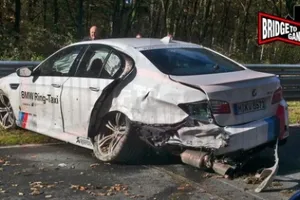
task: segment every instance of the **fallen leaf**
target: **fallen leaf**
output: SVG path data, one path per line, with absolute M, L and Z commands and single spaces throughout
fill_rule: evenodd
M 103 193 L 99 192 L 101 193 L 97 193 L 98 196 L 105 196 L 107 194 Z
M 294 190 L 283 190 L 279 192 L 286 196 L 289 196 L 293 194 Z
M 95 164 L 91 164 L 90 167 L 93 168 L 94 168 L 100 164 L 96 163 L 93 163 Z
M 69 188 L 74 189 L 78 190 L 80 186 L 78 185 L 71 185 L 72 186 Z
M 178 190 L 184 190 L 186 188 L 183 186 L 181 186 L 176 189 Z
M 29 194 L 34 195 L 39 195 L 43 193 L 38 190 L 35 190 Z
M 205 178 L 211 178 L 212 176 L 212 174 L 207 173 L 202 176 Z
M 130 195 L 128 191 L 126 191 L 125 190 L 124 195 L 129 196 Z
M 113 192 L 109 192 L 105 195 L 110 196 L 114 195 L 114 193 Z
M 80 186 L 79 189 L 81 191 L 85 191 L 87 188 L 83 186 Z
M 281 187 L 283 184 L 279 182 L 273 182 L 272 185 L 274 187 Z
M 9 166 L 10 165 L 10 161 L 4 161 L 6 162 L 2 165 L 5 166 Z
M 22 164 L 10 164 L 10 166 L 20 166 Z
M 55 187 L 54 183 L 53 185 L 47 185 L 47 188 L 54 188 Z
M 60 163 L 59 165 L 58 163 L 58 167 L 66 167 L 68 165 L 64 163 Z

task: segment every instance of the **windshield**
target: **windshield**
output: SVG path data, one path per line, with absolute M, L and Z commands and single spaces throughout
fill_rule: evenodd
M 171 75 L 185 76 L 190 75 L 198 75 L 219 73 L 232 72 L 237 71 L 244 70 L 244 68 L 229 60 L 213 52 L 203 48 L 167 48 L 163 49 L 144 50 L 140 52 L 145 56 L 161 71 L 166 74 Z

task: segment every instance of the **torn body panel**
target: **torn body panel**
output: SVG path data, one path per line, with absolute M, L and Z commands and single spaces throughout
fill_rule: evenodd
M 151 70 L 147 70 L 143 67 L 139 67 L 138 64 L 144 66 L 150 63 L 145 62 L 141 63 L 136 63 L 137 67 L 136 66 L 137 71 L 135 77 L 130 82 L 126 80 L 112 91 L 114 98 L 113 97 L 109 112 L 117 110 L 124 113 L 132 121 L 137 121 L 146 124 L 169 124 L 169 125 L 178 123 L 184 120 L 189 115 L 181 109 L 178 105 L 179 104 L 187 102 L 193 102 L 207 100 L 207 96 L 202 92 L 196 89 L 171 81 L 168 76 Z

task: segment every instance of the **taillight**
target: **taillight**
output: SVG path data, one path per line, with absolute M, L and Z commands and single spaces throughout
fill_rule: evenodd
M 215 100 L 210 100 L 212 113 L 215 114 L 227 114 L 231 113 L 231 111 L 229 103 L 225 101 Z
M 209 120 L 211 116 L 210 113 L 209 108 L 208 110 L 208 105 L 207 101 L 198 101 L 200 102 L 196 102 L 180 104 L 178 106 L 184 111 L 191 117 L 199 120 L 203 120 L 205 121 Z
M 274 93 L 272 99 L 272 104 L 274 104 L 278 103 L 282 100 L 283 96 L 282 91 L 282 87 L 279 87 Z

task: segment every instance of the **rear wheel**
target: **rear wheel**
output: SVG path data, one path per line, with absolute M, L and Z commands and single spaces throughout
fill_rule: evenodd
M 13 110 L 8 97 L 7 96 L 4 92 L 0 90 L 0 124 L 1 128 L 7 130 L 12 129 L 16 127 L 16 120 L 15 116 L 13 112 Z
M 94 153 L 97 158 L 102 161 L 107 162 L 113 162 L 130 163 L 138 161 L 144 154 L 144 149 L 145 145 L 143 141 L 139 139 L 137 134 L 131 130 L 131 123 L 127 116 L 120 112 L 116 112 L 108 114 L 110 115 L 105 118 L 103 125 L 100 129 L 99 134 L 95 136 L 94 141 Z

